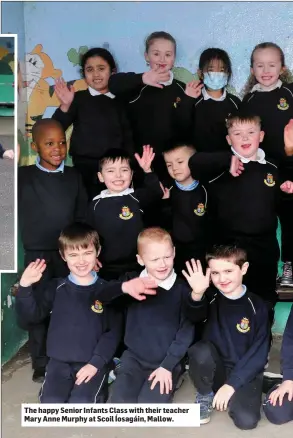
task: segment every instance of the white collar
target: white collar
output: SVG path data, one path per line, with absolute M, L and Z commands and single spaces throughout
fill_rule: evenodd
M 282 84 L 282 81 L 279 79 L 276 84 L 271 86 L 272 87 L 264 88 L 263 88 L 261 84 L 258 83 L 252 88 L 251 93 L 255 91 L 268 92 L 273 90 L 277 88 L 281 88 Z
M 103 94 L 89 86 L 88 89 L 91 95 L 94 96 L 100 95 Z M 104 93 L 104 95 L 112 99 L 116 98 L 114 97 L 116 96 L 111 93 L 112 92 L 106 92 L 108 93 Z
M 122 196 L 127 195 L 134 192 L 134 189 L 132 188 L 128 188 L 123 191 L 119 193 L 110 193 L 108 189 L 101 191 L 101 193 L 97 196 L 92 199 L 94 200 L 118 196 Z
M 221 97 L 219 98 L 215 98 L 209 95 L 206 89 L 205 88 L 204 86 L 202 89 L 202 95 L 204 100 L 213 99 L 211 100 L 218 101 L 222 101 L 226 99 L 227 91 L 226 93 L 226 88 L 224 88 L 224 91 Z
M 165 280 L 164 280 L 158 283 L 158 286 L 166 290 L 170 290 L 173 286 L 176 280 L 177 276 L 177 275 L 173 269 L 171 273 Z M 147 277 L 148 275 L 148 273 L 146 269 L 145 269 L 141 272 L 140 277 Z
M 172 84 L 174 77 L 173 73 L 170 69 L 169 74 L 170 72 L 170 77 L 168 81 L 164 82 L 159 82 L 159 84 L 166 86 L 168 86 Z
M 254 160 L 258 162 L 261 164 L 266 164 L 265 156 L 265 152 L 260 148 L 258 148 L 256 160 Z M 247 163 L 253 160 L 243 157 L 239 154 L 237 153 L 233 147 L 231 147 L 233 154 L 240 158 L 243 163 Z

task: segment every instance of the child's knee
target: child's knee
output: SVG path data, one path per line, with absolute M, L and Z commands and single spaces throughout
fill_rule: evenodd
M 250 430 L 256 428 L 257 425 L 260 419 L 260 412 L 248 412 L 244 410 L 240 410 L 236 415 L 235 413 L 231 414 L 230 415 L 236 427 L 242 430 Z

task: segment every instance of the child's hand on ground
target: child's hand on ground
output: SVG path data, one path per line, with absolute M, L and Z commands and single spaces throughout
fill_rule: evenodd
M 292 156 L 293 154 L 293 119 L 291 119 L 284 129 L 284 136 L 285 152 L 287 156 Z
M 14 151 L 11 148 L 10 150 L 6 150 L 3 154 L 3 158 L 9 159 L 12 160 L 14 159 L 15 155 Z
M 97 373 L 98 369 L 92 365 L 90 364 L 88 364 L 84 366 L 77 372 L 76 377 L 76 379 L 75 384 L 78 385 L 82 384 L 83 382 L 86 383 L 90 381 L 93 376 Z
M 57 96 L 57 97 L 60 101 L 61 106 L 60 107 L 63 112 L 67 112 L 69 109 L 72 102 L 73 101 L 75 92 L 74 93 L 74 88 L 71 84 L 69 90 L 63 78 L 60 78 L 55 80 L 55 85 L 54 89 Z
M 160 186 L 162 190 L 163 194 L 162 200 L 163 199 L 169 199 L 170 197 L 170 189 L 164 187 L 162 183 L 160 181 Z
M 230 172 L 232 175 L 232 176 L 236 177 L 240 175 L 241 175 L 244 170 L 244 166 L 242 162 L 237 156 L 233 155 L 231 159 Z
M 21 277 L 20 282 L 20 286 L 24 287 L 28 287 L 37 282 L 41 279 L 42 275 L 46 268 L 46 264 L 45 260 L 42 260 L 38 259 L 34 262 L 31 262 L 24 271 Z
M 293 380 L 284 380 L 281 385 L 270 394 L 269 400 L 272 405 L 275 407 L 279 399 L 279 406 L 282 406 L 284 397 L 287 393 L 288 395 L 288 400 L 291 402 L 293 399 Z
M 100 262 L 98 258 L 96 259 L 96 263 L 94 267 L 94 271 L 99 272 L 99 271 L 102 267 L 102 263 Z
M 154 69 L 152 69 L 148 71 L 143 74 L 142 79 L 143 83 L 147 85 L 159 88 L 163 88 L 163 85 L 160 84 L 160 82 L 167 82 L 170 78 L 170 72 L 164 72 L 166 73 L 159 72 L 160 67 L 158 66 Z
M 152 162 L 155 156 L 155 152 L 154 154 L 153 149 L 150 145 L 146 145 L 144 146 L 143 147 L 143 153 L 141 157 L 136 152 L 135 157 L 136 159 L 141 168 L 143 169 L 145 173 L 150 173 L 152 172 L 151 167 Z
M 235 392 L 234 388 L 230 385 L 224 384 L 217 392 L 214 397 L 213 402 L 213 408 L 216 408 L 217 410 L 224 411 L 227 409 L 229 401 Z
M 122 292 L 131 296 L 137 300 L 141 301 L 146 299 L 146 295 L 156 295 L 156 290 L 157 286 L 156 282 L 152 279 L 147 277 L 139 277 L 123 283 L 122 286 Z
M 287 181 L 283 183 L 280 187 L 280 189 L 284 192 L 288 194 L 292 194 L 293 192 L 293 182 L 291 181 Z
M 201 95 L 204 84 L 200 81 L 198 81 L 194 80 L 186 84 L 185 93 L 188 96 L 193 98 L 197 98 Z
M 148 380 L 150 381 L 153 380 L 150 389 L 153 390 L 158 382 L 160 385 L 160 394 L 163 395 L 164 393 L 169 394 L 172 390 L 172 373 L 162 367 L 160 367 L 151 373 Z
M 186 263 L 188 273 L 183 270 L 182 272 L 187 281 L 192 289 L 192 299 L 195 301 L 200 301 L 204 293 L 209 286 L 210 282 L 210 268 L 207 268 L 205 276 L 203 273 L 201 263 L 198 259 L 196 262 L 193 258 L 190 262 L 188 260 Z

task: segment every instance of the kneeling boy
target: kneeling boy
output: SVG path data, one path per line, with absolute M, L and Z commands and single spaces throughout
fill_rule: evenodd
M 186 305 L 186 315 L 195 323 L 204 322 L 204 327 L 202 340 L 194 344 L 189 350 L 189 370 L 191 378 L 197 390 L 196 403 L 200 403 L 201 424 L 209 422 L 212 409 L 223 410 L 229 409 L 229 414 L 236 426 L 242 430 L 255 428 L 260 418 L 263 370 L 268 358 L 270 335 L 267 306 L 261 298 L 248 291 L 242 283 L 243 276 L 248 268 L 248 264 L 245 251 L 234 246 L 214 246 L 211 252 L 207 254 L 206 258 L 209 268 L 204 276 L 200 262 L 191 261 L 186 263 L 188 273 L 184 271 L 184 275 L 192 289 L 192 294 L 188 297 Z M 213 286 L 209 286 L 211 276 Z
M 163 229 L 155 227 L 143 230 L 138 237 L 138 263 L 146 268 L 140 273 L 140 278 L 149 277 L 157 282 L 157 295 L 149 296 L 145 301 L 130 300 L 127 309 L 126 324 L 124 341 L 126 348 L 121 358 L 121 365 L 117 372 L 117 377 L 113 385 L 111 403 L 171 403 L 175 388 L 182 371 L 182 361 L 194 337 L 194 327 L 183 314 L 183 305 L 190 291 L 189 287 L 184 280 L 178 278 L 173 268 L 175 251 L 170 235 Z
M 47 349 L 50 360 L 47 366 L 45 380 L 40 393 L 40 402 L 45 403 L 94 403 L 106 401 L 108 366 L 112 359 L 119 343 L 122 331 L 120 316 L 110 307 L 103 308 L 101 302 L 97 300 L 101 291 L 108 287 L 106 282 L 100 279 L 94 269 L 97 257 L 100 251 L 99 235 L 89 225 L 76 223 L 67 227 L 61 234 L 59 241 L 60 252 L 68 266 L 70 273 L 67 278 L 52 280 L 46 288 L 42 302 L 37 302 L 32 294 L 32 284 L 40 280 L 46 268 L 45 261 L 39 259 L 29 264 L 21 277 L 19 291 L 16 297 L 16 311 L 21 324 L 25 324 L 39 321 L 52 312 L 47 341 Z M 147 283 L 147 278 L 142 281 L 137 279 L 122 285 L 118 283 L 110 286 L 126 292 L 130 282 L 132 286 L 130 293 L 134 291 L 133 285 Z M 139 287 L 139 292 L 136 296 L 143 292 L 144 287 Z

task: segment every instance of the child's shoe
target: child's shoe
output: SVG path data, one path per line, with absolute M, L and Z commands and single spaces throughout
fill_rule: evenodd
M 36 368 L 33 373 L 32 380 L 37 383 L 43 383 L 45 378 L 46 368 Z
M 214 394 L 213 392 L 205 395 L 198 393 L 196 395 L 195 403 L 199 403 L 200 405 L 200 424 L 207 424 L 210 420 L 211 415 L 213 408 L 212 403 L 213 405 Z
M 281 278 L 280 285 L 283 286 L 293 287 L 293 283 L 292 268 L 292 263 L 290 262 L 285 262 L 283 268 L 283 273 Z

